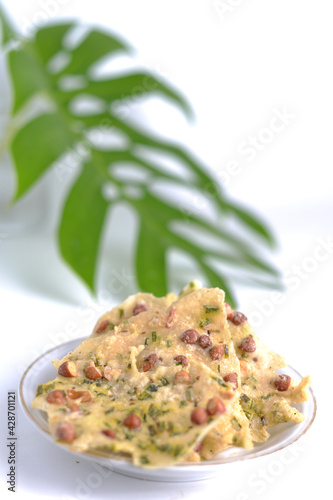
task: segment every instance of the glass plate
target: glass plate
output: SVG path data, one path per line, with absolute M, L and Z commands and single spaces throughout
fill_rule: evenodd
M 207 461 L 196 463 L 182 463 L 172 467 L 154 470 L 140 468 L 125 460 L 107 457 L 91 453 L 73 453 L 81 458 L 85 458 L 124 475 L 147 480 L 175 482 L 201 480 L 217 476 L 221 471 L 221 467 L 226 464 L 238 461 L 251 459 L 269 454 L 282 449 L 299 439 L 310 427 L 315 417 L 316 411 L 316 401 L 312 390 L 310 387 L 308 401 L 295 406 L 304 414 L 305 420 L 299 424 L 287 423 L 277 425 L 270 430 L 271 437 L 264 443 L 255 445 L 254 449 L 249 450 L 233 447 L 226 450 Z M 51 349 L 35 360 L 26 370 L 21 380 L 19 390 L 21 405 L 39 431 L 56 445 L 61 446 L 69 452 L 68 448 L 54 442 L 50 433 L 46 413 L 32 408 L 31 403 L 38 385 L 52 380 L 57 375 L 51 360 L 61 359 L 70 351 L 74 349 L 85 338 L 79 338 L 67 342 Z M 303 378 L 291 366 L 283 368 L 283 373 L 290 375 L 297 383 Z

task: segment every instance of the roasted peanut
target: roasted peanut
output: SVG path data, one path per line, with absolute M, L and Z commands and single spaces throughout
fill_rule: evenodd
M 102 378 L 102 374 L 100 369 L 96 367 L 92 360 L 89 364 L 85 371 L 86 377 L 91 380 L 96 380 Z
M 131 413 L 124 419 L 123 423 L 127 428 L 132 429 L 136 429 L 140 428 L 141 424 L 141 419 L 136 414 L 132 413 Z
M 221 414 L 225 413 L 226 409 L 226 408 L 223 402 L 219 398 L 215 397 L 209 399 L 206 406 L 206 410 L 209 415 Z
M 103 371 L 103 377 L 108 380 L 111 381 L 111 380 L 113 381 L 118 380 L 121 375 L 122 371 L 119 369 L 111 368 L 110 366 L 106 366 Z
M 189 329 L 185 331 L 184 331 L 180 338 L 185 343 L 190 344 L 194 344 L 198 341 L 199 337 L 199 333 L 194 329 Z
M 289 387 L 291 382 L 291 377 L 287 375 L 283 374 L 279 374 L 274 381 L 274 384 L 277 390 L 282 392 L 288 390 Z
M 188 383 L 191 381 L 190 376 L 186 371 L 182 370 L 175 374 L 175 383 Z
M 255 352 L 256 350 L 256 345 L 255 340 L 254 340 L 252 335 L 250 335 L 244 339 L 243 340 L 239 347 L 239 349 L 243 350 L 245 352 Z
M 211 358 L 213 361 L 221 359 L 223 357 L 225 350 L 225 345 L 223 344 L 217 344 L 212 347 L 211 348 L 209 351 Z
M 116 432 L 112 429 L 104 429 L 106 430 L 102 430 L 102 433 L 109 438 L 114 439 L 116 438 Z
M 177 364 L 181 364 L 185 367 L 189 365 L 188 360 L 186 356 L 182 355 L 178 355 L 174 357 L 174 362 L 175 360 Z
M 175 306 L 172 306 L 169 312 L 168 318 L 165 326 L 167 327 L 165 328 L 170 328 L 173 322 L 175 316 L 176 310 Z
M 235 390 L 238 388 L 238 376 L 236 372 L 232 372 L 223 377 L 223 380 L 226 382 L 230 382 L 234 384 Z
M 71 390 L 67 390 L 67 394 L 70 399 L 75 400 L 81 398 L 81 402 L 90 402 L 92 398 L 90 393 L 88 392 L 90 391 L 81 391 Z
M 148 310 L 147 305 L 143 303 L 140 303 L 135 306 L 134 305 L 133 311 L 133 315 L 135 316 L 139 314 Z
M 155 364 L 157 360 L 157 355 L 154 353 L 150 355 L 146 358 L 143 364 L 142 371 L 145 372 L 149 371 Z
M 212 341 L 209 335 L 201 335 L 198 340 L 198 344 L 204 349 L 205 349 L 212 346 Z
M 235 311 L 227 314 L 227 319 L 233 323 L 234 325 L 238 326 L 246 322 L 247 321 L 247 317 L 242 313 L 237 311 Z
M 206 422 L 208 418 L 208 414 L 206 410 L 204 408 L 200 407 L 195 407 L 197 408 L 194 408 L 191 414 L 191 420 L 194 424 L 199 425 L 200 425 Z
M 106 318 L 105 320 L 101 321 L 101 322 L 98 327 L 96 331 L 96 333 L 102 333 L 107 329 L 109 322 Z
M 66 377 L 76 377 L 78 373 L 77 370 L 76 364 L 72 361 L 66 361 L 60 365 L 58 369 L 58 372 L 61 376 Z
M 49 392 L 46 398 L 46 401 L 51 404 L 64 404 L 66 401 L 66 396 L 64 395 L 62 390 L 54 390 L 50 392 Z
M 76 434 L 74 425 L 70 422 L 60 422 L 57 426 L 55 432 L 56 437 L 60 440 L 66 442 L 71 442 L 76 438 Z

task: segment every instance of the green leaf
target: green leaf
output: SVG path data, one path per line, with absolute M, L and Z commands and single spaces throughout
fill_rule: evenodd
M 102 237 L 102 232 L 108 208 L 108 202 L 102 197 L 102 188 L 105 181 L 105 176 L 96 168 L 96 164 L 101 160 L 94 154 L 90 161 L 85 163 L 79 176 L 72 188 L 68 196 L 63 210 L 59 232 L 59 241 L 61 253 L 66 262 L 70 265 L 92 290 L 94 289 L 98 258 L 98 254 Z
M 99 98 L 104 98 L 109 103 L 120 100 L 136 99 L 137 97 L 156 93 L 174 102 L 182 109 L 188 117 L 192 116 L 191 109 L 184 98 L 156 78 L 150 74 L 144 73 L 128 73 L 124 75 L 105 80 L 90 81 L 87 85 L 78 91 L 66 92 L 67 101 L 72 98 L 83 92 L 86 94 L 95 96 Z
M 45 65 L 59 52 L 63 49 L 63 41 L 64 37 L 75 24 L 73 23 L 65 23 L 63 24 L 49 25 L 46 27 L 41 28 L 36 32 L 35 39 L 36 48 L 42 62 Z
M 155 94 L 174 104 L 186 114 L 190 115 L 190 108 L 182 95 L 168 84 L 147 72 L 133 72 L 98 80 L 92 79 L 91 70 L 94 64 L 128 51 L 127 45 L 113 36 L 96 29 L 90 31 L 84 40 L 73 48 L 66 42 L 77 23 L 65 23 L 39 29 L 31 39 L 21 41 L 19 49 L 8 54 L 9 68 L 13 90 L 13 113 L 18 123 L 29 100 L 44 99 L 52 111 L 33 117 L 27 115 L 14 131 L 11 141 L 11 150 L 18 181 L 16 200 L 34 185 L 56 160 L 74 147 L 84 146 L 90 159 L 81 161 L 82 170 L 67 195 L 59 226 L 59 246 L 63 258 L 91 289 L 95 289 L 99 255 L 109 204 L 102 195 L 104 183 L 110 181 L 118 188 L 118 199 L 112 203 L 127 202 L 137 213 L 140 221 L 135 260 L 138 285 L 143 290 L 162 295 L 168 291 L 168 253 L 172 248 L 185 252 L 201 268 L 209 285 L 224 288 L 228 300 L 234 307 L 236 302 L 231 281 L 232 267 L 237 267 L 243 280 L 255 285 L 259 282 L 279 285 L 279 272 L 261 255 L 262 246 L 272 245 L 273 239 L 269 231 L 259 218 L 227 197 L 211 171 L 185 147 L 126 121 L 119 114 L 119 108 L 112 103 L 127 102 L 133 98 Z M 124 135 L 127 142 L 126 149 L 105 148 L 102 142 L 92 144 L 89 134 L 91 129 Z M 213 215 L 210 219 L 204 210 L 189 212 L 181 196 L 175 197 L 174 188 L 181 186 L 194 196 L 198 194 L 204 198 Z M 84 116 L 75 114 L 74 100 L 81 102 L 89 96 L 109 111 L 101 113 L 97 106 Z M 129 165 L 150 174 L 138 181 L 132 178 L 116 175 L 114 167 Z M 51 73 L 49 61 L 62 51 L 68 56 L 68 64 L 59 73 Z M 161 157 L 167 157 L 188 173 L 186 182 L 179 175 L 165 169 Z M 154 193 L 152 182 L 165 188 L 166 196 L 160 199 Z M 142 190 L 142 197 L 132 197 L 127 187 L 134 185 Z M 216 245 L 210 247 L 205 241 L 207 236 L 214 239 Z M 217 269 L 217 261 L 227 269 L 222 273 Z M 154 153 L 153 162 L 141 153 Z M 79 82 L 80 87 L 70 88 L 71 83 Z M 183 230 L 185 223 L 192 233 Z M 228 229 L 232 224 L 236 231 Z
M 13 103 L 12 110 L 13 114 L 20 110 L 26 103 L 27 101 L 39 92 L 44 91 L 47 86 L 47 82 L 44 77 L 44 73 L 36 56 L 28 47 L 25 46 L 17 50 L 12 50 L 8 55 L 8 61 L 13 83 Z
M 137 278 L 139 286 L 142 291 L 151 292 L 152 289 L 157 296 L 162 296 L 168 293 L 165 245 L 156 235 L 153 224 L 151 224 L 147 221 L 141 221 L 137 243 L 136 260 L 136 268 Z
M 59 115 L 50 113 L 41 115 L 31 121 L 18 131 L 12 142 L 11 152 L 17 175 L 17 184 L 16 199 L 20 198 L 62 154 L 73 145 L 75 135 L 69 131 L 64 122 Z
M 1 5 L 0 3 L 0 32 L 1 36 L 0 41 L 0 47 L 4 47 L 7 43 L 16 38 L 16 31 L 9 19 L 5 11 Z
M 124 43 L 118 39 L 102 31 L 92 30 L 79 46 L 70 52 L 72 57 L 70 62 L 63 70 L 60 74 L 85 74 L 91 66 L 105 56 L 113 56 L 119 52 L 129 52 L 129 47 Z

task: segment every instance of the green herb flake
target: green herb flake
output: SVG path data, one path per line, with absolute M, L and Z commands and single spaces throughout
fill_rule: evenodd
M 232 422 L 231 420 L 232 425 L 236 431 L 240 430 L 242 427 L 235 417 L 233 417 Z
M 149 464 L 150 462 L 149 458 L 145 455 L 141 455 L 140 458 L 140 463 L 143 464 Z
M 179 407 L 182 407 L 187 405 L 187 401 L 185 400 L 181 400 L 179 403 Z
M 169 385 L 169 381 L 164 377 L 161 377 L 159 380 L 162 385 L 162 386 L 166 386 Z
M 191 402 L 193 402 L 194 401 L 194 397 L 193 388 L 187 388 L 186 391 L 186 399 Z
M 143 392 L 137 396 L 138 400 L 143 400 L 152 399 L 152 395 L 149 392 L 145 391 Z
M 270 393 L 265 396 L 260 397 L 264 400 L 265 400 L 271 397 L 273 395 Z
M 168 339 L 166 344 L 168 349 L 169 348 L 170 348 L 172 344 L 172 341 Z
M 115 408 L 113 407 L 111 407 L 105 411 L 105 414 L 109 414 L 113 412 L 114 412 Z
M 200 328 L 204 328 L 211 323 L 213 322 L 210 319 L 206 318 L 205 319 L 199 322 L 199 326 Z
M 154 330 L 151 334 L 152 340 L 152 342 L 156 342 L 157 338 L 156 330 L 155 332 Z
M 247 403 L 251 400 L 250 399 L 246 394 L 242 394 L 241 398 L 243 402 Z
M 219 311 L 219 307 L 217 306 L 208 305 L 204 305 L 204 306 L 206 313 L 210 313 Z
M 225 383 L 222 379 L 214 377 L 210 377 L 214 380 L 220 385 L 223 387 L 228 388 L 229 388 L 229 385 Z
M 183 450 L 183 446 L 181 445 L 177 445 L 173 450 L 173 455 L 176 457 L 180 455 Z
M 38 385 L 36 393 L 36 396 L 38 396 L 42 394 L 43 394 L 43 385 Z
M 149 337 L 145 338 L 144 345 L 148 345 L 149 338 L 147 338 Z
M 148 391 L 153 392 L 157 392 L 159 388 L 159 386 L 155 384 L 151 384 L 145 389 Z
M 157 434 L 154 426 L 153 425 L 149 425 L 148 428 L 148 429 L 150 436 L 155 436 Z

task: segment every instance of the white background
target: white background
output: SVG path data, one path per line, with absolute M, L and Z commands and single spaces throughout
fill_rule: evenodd
M 275 259 L 284 271 L 289 287 L 278 304 L 273 302 L 271 291 L 240 291 L 242 310 L 256 319 L 256 328 L 263 340 L 285 356 L 300 373 L 313 375 L 313 386 L 318 402 L 317 418 L 310 431 L 300 441 L 301 451 L 289 465 L 282 465 L 280 453 L 253 461 L 236 464 L 215 480 L 189 484 L 171 485 L 134 480 L 113 474 L 85 498 L 141 499 L 226 498 L 235 500 L 292 498 L 313 499 L 321 491 L 331 492 L 329 463 L 324 452 L 332 447 L 331 414 L 332 402 L 328 387 L 332 337 L 331 332 L 333 249 L 326 244 L 333 237 L 332 156 L 333 75 L 331 60 L 333 44 L 332 20 L 333 8 L 331 1 L 316 2 L 305 0 L 281 1 L 253 0 L 234 1 L 188 0 L 57 1 L 9 0 L 4 3 L 23 32 L 41 18 L 78 17 L 86 22 L 101 24 L 126 37 L 137 50 L 137 62 L 165 76 L 187 95 L 196 112 L 196 123 L 190 127 L 180 114 L 164 105 L 157 110 L 152 104 L 149 119 L 163 131 L 184 141 L 226 181 L 229 193 L 257 209 L 274 228 L 281 245 Z M 5 437 L 7 391 L 17 387 L 22 371 L 35 357 L 53 344 L 88 333 L 103 308 L 94 306 L 86 291 L 58 259 L 54 243 L 46 237 L 54 231 L 56 216 L 51 210 L 44 210 L 39 222 L 28 231 L 19 225 L 0 228 L 0 328 L 4 345 L 1 358 L 1 428 Z M 19 459 L 17 498 L 52 497 L 70 499 L 77 497 L 79 480 L 84 481 L 92 470 L 86 462 L 77 463 L 67 454 L 40 437 L 21 411 L 18 415 Z M 241 154 L 240 146 L 251 137 L 265 137 L 263 130 L 271 124 L 276 110 L 289 114 L 289 122 L 252 156 Z M 7 470 L 5 442 L 1 441 L 0 453 L 2 481 Z M 263 489 L 254 486 L 249 479 L 264 470 L 266 474 Z M 37 193 L 42 203 L 47 189 L 54 197 L 51 177 Z M 16 222 L 25 215 L 25 204 L 13 214 Z M 227 175 L 231 160 L 238 163 L 237 173 Z M 86 307 L 94 313 L 88 318 L 78 312 Z M 26 205 L 30 211 L 39 210 L 28 199 Z M 279 474 L 273 475 L 275 461 L 280 463 Z M 10 185 L 1 188 L 9 197 Z M 155 118 L 159 112 L 164 113 L 164 120 Z M 0 490 L 7 491 L 3 481 Z

